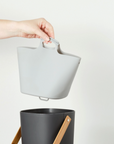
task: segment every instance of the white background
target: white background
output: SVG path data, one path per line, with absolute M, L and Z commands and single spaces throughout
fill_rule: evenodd
M 53 25 L 55 32 L 55 38 L 60 42 L 61 48 L 64 51 L 81 57 L 82 59 L 80 64 L 69 94 L 67 98 L 60 100 L 49 100 L 49 102 L 40 101 L 39 98 L 23 94 L 20 92 L 19 77 L 17 55 L 17 46 L 31 46 L 36 47 L 40 44 L 38 39 L 12 38 L 8 39 L 0 40 L 0 144 L 10 144 L 13 139 L 15 134 L 20 126 L 20 111 L 24 109 L 45 107 L 50 108 L 68 108 L 76 110 L 75 135 L 74 134 L 75 144 L 114 144 L 114 1 L 112 0 L 43 0 L 4 0 L 0 2 L 0 19 L 4 19 L 19 20 L 31 19 L 43 17 Z

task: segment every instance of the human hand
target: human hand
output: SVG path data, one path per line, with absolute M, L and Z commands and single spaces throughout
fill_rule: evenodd
M 0 20 L 0 39 L 3 39 L 13 37 L 17 37 L 34 38 L 43 38 L 45 43 L 51 42 L 49 41 L 49 37 L 55 38 L 54 37 L 54 30 L 51 24 L 43 18 L 39 18 L 39 19 L 30 20 L 20 21 L 16 22 L 18 21 L 2 20 Z
M 40 19 L 29 20 L 23 21 L 19 21 L 18 24 L 19 30 L 18 35 L 19 37 L 32 38 L 43 38 L 45 43 L 48 43 L 49 41 L 49 37 L 55 38 L 54 37 L 54 30 L 51 24 L 43 18 L 38 18 Z

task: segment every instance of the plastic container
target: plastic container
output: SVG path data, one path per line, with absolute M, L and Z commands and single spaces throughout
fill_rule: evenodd
M 60 48 L 59 42 L 58 42 L 54 39 L 50 38 L 50 42 L 51 41 L 55 43 L 55 47 L 51 48 L 44 46 L 44 44 L 42 38 L 38 48 L 26 47 L 18 47 L 18 58 L 19 66 L 20 84 L 21 92 L 25 94 L 27 94 L 40 97 L 41 98 L 45 98 L 45 100 L 52 99 L 60 99 L 66 97 L 68 94 L 75 75 L 79 64 L 81 59 L 80 57 L 63 52 Z
M 61 144 L 73 144 L 74 136 L 74 124 L 75 114 L 74 110 L 62 109 L 32 109 L 30 110 L 25 110 L 20 112 L 21 122 L 21 130 L 22 140 L 22 144 L 53 144 L 53 143 L 66 116 L 69 116 L 71 119 L 71 121 L 61 142 Z

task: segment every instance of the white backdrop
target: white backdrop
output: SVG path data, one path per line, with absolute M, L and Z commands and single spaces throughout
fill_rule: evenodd
M 17 55 L 17 46 L 32 46 L 37 47 L 39 43 L 39 39 L 12 38 L 8 39 L 0 40 L 0 144 L 10 144 L 17 130 L 20 126 L 20 111 L 24 109 L 46 107 L 51 108 L 67 108 L 74 109 L 76 112 L 75 133 L 74 137 L 75 141 L 74 144 L 114 144 L 114 87 L 113 89 L 114 83 L 114 0 L 78 0 L 47 0 L 18 0 L 20 1 L 12 0 L 4 0 L 0 2 L 0 19 L 23 20 L 27 19 L 31 19 L 43 17 L 50 22 L 53 26 L 55 30 L 55 38 L 60 42 L 61 48 L 63 51 L 77 55 L 81 57 L 82 59 L 80 64 L 69 94 L 67 98 L 60 100 L 49 100 L 49 102 L 40 101 L 39 98 L 23 94 L 20 92 L 19 77 Z M 21 144 L 21 141 L 18 143 Z

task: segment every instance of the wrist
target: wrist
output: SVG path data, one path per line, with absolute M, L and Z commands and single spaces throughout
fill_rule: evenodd
M 12 37 L 17 37 L 18 36 L 20 31 L 19 26 L 19 22 L 17 21 L 9 21 L 9 27 L 8 25 L 9 31 Z

